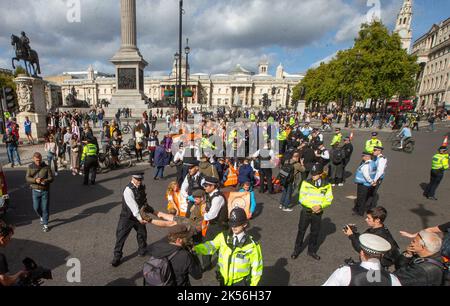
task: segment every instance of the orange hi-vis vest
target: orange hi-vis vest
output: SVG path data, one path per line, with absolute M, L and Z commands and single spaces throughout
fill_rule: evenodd
M 168 198 L 169 203 L 168 204 L 167 209 L 169 210 L 175 206 L 177 209 L 179 213 L 178 215 L 182 217 L 185 217 L 187 212 L 188 206 L 187 199 L 186 199 L 182 196 L 180 192 L 173 192 Z
M 230 163 L 227 164 L 229 165 L 227 178 L 224 184 L 224 187 L 235 186 L 238 184 L 238 171 L 233 167 L 234 166 Z

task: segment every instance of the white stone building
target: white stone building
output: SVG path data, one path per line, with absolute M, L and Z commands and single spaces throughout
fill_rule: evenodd
M 189 78 L 186 82 L 186 67 L 184 59 L 182 65 L 182 79 L 183 91 L 186 87 L 192 91 L 192 97 L 184 97 L 184 105 L 189 109 L 215 109 L 219 107 L 229 108 L 233 107 L 254 108 L 262 108 L 261 100 L 266 93 L 272 101 L 272 109 L 287 108 L 291 107 L 293 89 L 305 76 L 301 74 L 290 74 L 286 72 L 281 64 L 277 68 L 275 76 L 269 75 L 269 63 L 264 60 L 260 62 L 257 74 L 239 65 L 226 74 L 208 74 L 202 73 L 188 74 Z M 88 102 L 92 106 L 99 105 L 103 99 L 110 102 L 116 90 L 116 79 L 112 76 L 108 77 L 95 72 L 90 66 L 88 72 L 72 73 L 72 79 L 61 79 L 62 95 L 65 103 L 65 98 L 71 91 L 73 86 L 77 93 L 77 99 Z M 172 72 L 169 76 L 155 77 L 145 77 L 144 82 L 144 92 L 147 98 L 154 102 L 168 99 L 165 95 L 169 89 L 174 91 L 177 77 L 175 63 Z
M 450 18 L 438 24 L 434 24 L 429 31 L 414 42 L 412 53 L 418 56 L 419 62 L 422 68 L 418 78 L 418 86 L 417 90 L 419 98 L 417 108 L 419 110 L 435 110 L 446 105 L 450 110 Z

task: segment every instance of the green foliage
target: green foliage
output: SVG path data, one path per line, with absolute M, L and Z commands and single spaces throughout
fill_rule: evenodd
M 11 75 L 0 73 L 0 88 L 9 87 L 13 88 L 15 91 L 16 87 L 14 81 L 14 77 Z
M 348 105 L 350 95 L 354 101 L 369 99 L 386 99 L 398 95 L 404 97 L 409 97 L 415 95 L 416 82 L 415 78 L 420 69 L 415 56 L 408 55 L 406 51 L 401 48 L 401 42 L 398 34 L 391 34 L 387 28 L 380 22 L 376 21 L 370 24 L 363 24 L 354 44 L 353 48 L 339 52 L 329 63 L 322 63 L 319 67 L 308 70 L 304 79 L 293 89 L 293 100 L 300 99 L 300 89 L 303 85 L 306 90 L 305 98 L 308 106 L 313 102 L 325 105 L 332 101 L 336 101 L 343 105 Z
M 14 72 L 14 76 L 16 77 L 21 74 L 23 74 L 27 75 L 27 73 L 25 69 L 21 66 L 17 66 Z

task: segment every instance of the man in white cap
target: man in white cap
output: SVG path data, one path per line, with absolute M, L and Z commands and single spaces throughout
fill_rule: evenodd
M 382 256 L 391 249 L 390 243 L 382 237 L 372 234 L 362 234 L 359 238 L 361 248 L 360 255 L 361 263 L 357 264 L 349 264 L 342 266 L 336 270 L 324 284 L 323 286 L 401 286 L 400 282 L 396 276 L 382 269 L 380 262 Z

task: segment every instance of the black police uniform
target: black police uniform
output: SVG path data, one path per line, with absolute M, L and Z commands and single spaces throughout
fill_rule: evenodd
M 130 209 L 127 205 L 123 197 L 122 208 L 116 233 L 116 244 L 114 250 L 114 258 L 120 259 L 123 255 L 122 251 L 126 240 L 132 229 L 134 229 L 137 233 L 137 240 L 139 247 L 139 254 L 145 254 L 147 246 L 147 233 L 145 225 L 142 225 L 138 220 L 132 213 Z M 138 188 L 130 182 L 126 188 L 130 188 L 132 190 L 134 197 L 139 209 L 141 209 L 147 203 L 145 187 L 146 186 L 142 185 Z
M 267 184 L 269 193 L 274 193 L 274 190 L 272 180 L 272 174 L 273 176 L 272 168 L 262 168 L 262 166 L 259 170 L 260 178 L 260 192 L 263 193 L 265 192 L 265 183 L 263 182 L 267 181 Z M 259 153 L 259 159 L 262 161 L 266 161 L 266 162 L 271 160 L 270 151 L 267 149 L 261 149 Z

